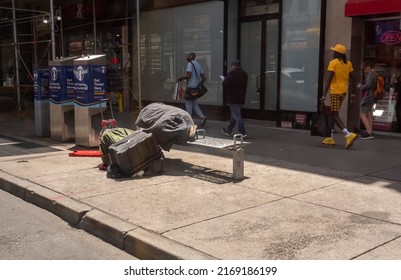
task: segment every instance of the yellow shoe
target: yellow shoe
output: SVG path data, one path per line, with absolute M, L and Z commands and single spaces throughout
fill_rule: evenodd
M 322 141 L 322 144 L 329 145 L 333 145 L 333 146 L 335 145 L 335 141 L 334 138 L 328 137 L 326 138 Z
M 197 134 L 196 136 L 197 132 L 197 126 L 195 125 L 191 125 L 188 131 L 188 140 L 189 142 L 193 142 L 196 140 Z
M 351 148 L 353 144 L 357 138 L 358 137 L 357 134 L 351 132 L 350 134 L 345 136 L 346 141 L 345 148 L 347 149 Z

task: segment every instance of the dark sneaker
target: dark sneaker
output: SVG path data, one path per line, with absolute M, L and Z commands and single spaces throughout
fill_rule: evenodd
M 370 139 L 374 139 L 374 134 L 373 133 L 371 134 L 365 133 L 361 135 L 360 138 L 364 140 Z
M 222 130 L 222 132 L 223 134 L 229 137 L 231 136 L 231 133 L 228 133 L 224 127 Z
M 201 127 L 203 127 L 206 123 L 206 118 L 207 120 L 206 116 L 204 116 L 201 121 L 200 126 Z
M 248 136 L 245 134 L 240 134 L 235 136 L 237 137 L 235 138 L 239 139 L 241 137 L 238 135 L 242 135 L 243 140 L 244 139 Z

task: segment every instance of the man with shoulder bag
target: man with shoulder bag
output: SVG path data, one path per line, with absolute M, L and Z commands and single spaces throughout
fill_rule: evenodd
M 195 59 L 197 54 L 191 52 L 187 54 L 186 59 L 188 62 L 185 75 L 177 79 L 178 81 L 187 80 L 187 84 L 184 99 L 185 97 L 185 104 L 186 110 L 192 118 L 193 109 L 201 120 L 199 127 L 203 127 L 206 123 L 206 117 L 201 110 L 197 101 L 198 98 L 206 92 L 204 91 L 200 96 L 195 96 L 195 92 L 199 91 L 198 87 L 200 86 L 204 88 L 203 90 L 206 90 L 203 84 L 206 80 L 202 67 Z

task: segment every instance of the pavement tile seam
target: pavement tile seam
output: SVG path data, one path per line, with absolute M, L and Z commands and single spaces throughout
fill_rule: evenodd
M 110 191 L 106 193 L 100 193 L 98 194 L 85 196 L 84 200 L 89 200 L 95 198 L 99 198 L 108 196 L 112 194 L 125 193 L 123 192 L 132 191 L 137 191 L 142 189 L 158 187 L 165 184 L 171 183 L 175 183 L 189 180 L 189 178 L 183 178 L 181 179 L 174 180 L 168 181 L 164 181 L 156 184 L 152 184 L 139 186 L 117 189 L 114 191 Z M 135 180 L 133 178 L 128 178 L 127 181 Z
M 341 212 L 365 218 L 383 223 L 390 224 L 398 226 L 401 226 L 401 221 L 400 223 L 394 222 L 387 220 L 382 219 L 373 217 L 371 216 L 365 215 L 358 213 L 342 209 L 330 206 L 312 202 L 312 201 L 305 200 L 293 198 L 288 198 L 295 201 L 312 205 L 324 208 Z
M 215 220 L 235 214 L 236 214 L 253 209 L 263 206 L 280 201 L 286 199 L 286 197 L 281 197 L 277 199 L 255 205 L 253 205 L 248 207 L 233 211 L 224 213 L 220 215 L 218 215 L 200 220 L 181 226 L 173 228 L 171 228 L 168 230 L 160 232 L 160 234 L 164 234 L 189 227 L 200 224 L 204 222 Z
M 359 258 L 367 254 L 376 250 L 389 244 L 393 242 L 401 239 L 401 235 L 396 237 L 395 237 L 374 247 L 373 247 L 370 249 L 351 258 L 350 259 L 350 260 L 354 260 Z
M 234 258 L 249 259 L 348 259 L 377 245 L 383 243 L 400 235 L 399 227 L 373 224 L 364 225 L 368 219 L 364 218 L 362 222 L 356 223 L 350 219 L 349 215 L 328 209 L 319 211 L 319 207 L 287 199 L 287 203 L 279 203 L 237 215 L 233 215 L 219 221 L 206 222 L 192 227 L 168 233 L 170 237 L 223 259 L 230 259 Z M 270 209 L 275 214 L 279 209 L 282 215 L 266 215 Z M 371 243 L 366 243 L 367 239 Z

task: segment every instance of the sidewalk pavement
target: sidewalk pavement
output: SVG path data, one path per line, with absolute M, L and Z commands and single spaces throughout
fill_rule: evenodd
M 309 131 L 279 129 L 267 122 L 246 120 L 249 144 L 245 149 L 245 179 L 232 180 L 232 152 L 193 145 L 174 145 L 170 152 L 165 152 L 165 170 L 162 175 L 150 177 L 137 177 L 121 180 L 107 179 L 106 172 L 98 169 L 100 158 L 82 157 L 69 157 L 68 153 L 77 148 L 74 143 L 60 143 L 48 138 L 35 138 L 33 115 L 15 112 L 0 116 L 0 163 L 0 188 L 57 215 L 73 226 L 84 230 L 141 259 L 281 259 L 286 260 L 329 259 L 401 259 L 401 139 L 395 135 L 378 134 L 374 140 L 358 140 L 350 150 L 344 150 L 344 136 L 335 135 L 337 146 L 329 147 L 321 144 L 322 138 L 309 136 Z M 208 120 L 205 128 L 207 136 L 225 138 L 221 133 L 224 122 Z M 135 115 L 125 112 L 115 116 L 121 127 L 133 127 Z M 21 154 L 7 154 L 14 145 L 6 140 L 13 139 L 32 145 L 19 145 L 25 152 Z

